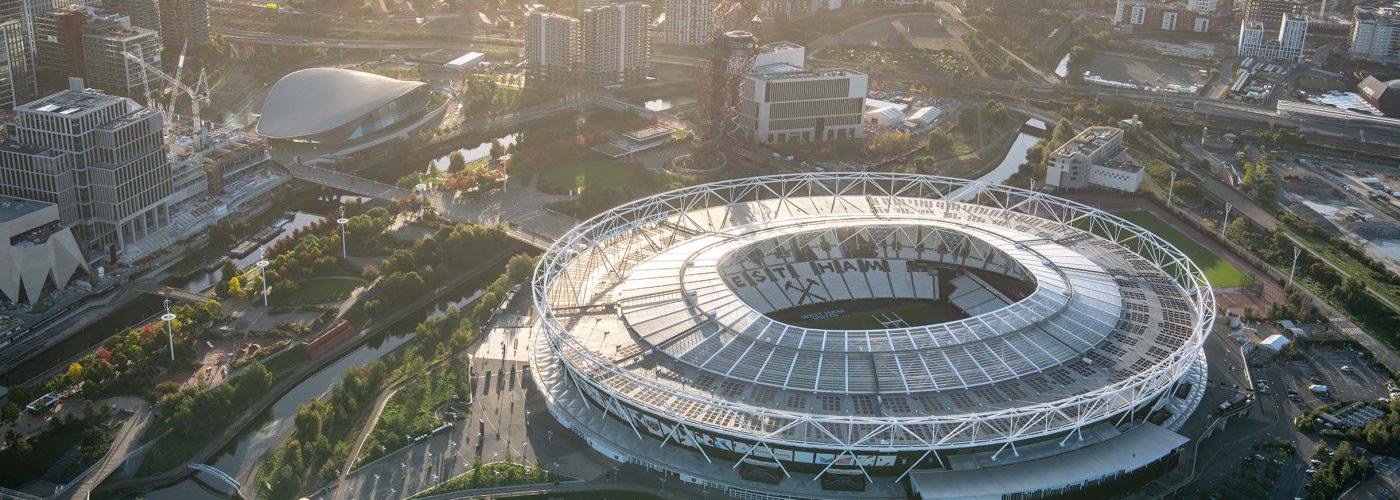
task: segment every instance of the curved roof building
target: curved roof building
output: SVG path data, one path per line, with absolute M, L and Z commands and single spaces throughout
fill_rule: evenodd
M 542 255 L 533 280 L 533 301 L 540 320 L 531 367 L 552 415 L 607 457 L 673 473 L 742 498 L 906 498 L 911 490 L 926 498 L 1036 498 L 1077 491 L 1171 464 L 1187 438 L 1173 433 L 1200 403 L 1205 370 L 1202 343 L 1215 318 L 1212 290 L 1198 267 L 1166 241 L 1133 224 L 1088 206 L 1041 193 L 962 179 L 886 173 L 824 173 L 735 179 L 663 193 L 612 209 L 572 229 Z
M 319 143 L 339 143 L 364 137 L 393 126 L 421 112 L 429 104 L 431 89 L 427 83 L 399 80 L 369 73 L 336 68 L 312 68 L 294 72 L 284 77 L 275 84 L 265 100 L 257 131 L 266 138 Z

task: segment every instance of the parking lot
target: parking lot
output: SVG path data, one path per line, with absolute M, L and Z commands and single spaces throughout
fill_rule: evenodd
M 1323 346 L 1300 348 L 1306 360 L 1288 362 L 1283 373 L 1290 378 L 1289 385 L 1297 389 L 1305 402 L 1312 406 L 1333 401 L 1371 401 L 1389 396 L 1385 384 L 1388 379 L 1375 371 L 1361 354 L 1348 347 L 1329 347 Z M 1314 384 L 1328 387 L 1326 394 L 1319 395 L 1305 389 Z
M 1173 84 L 1185 87 L 1204 84 L 1206 79 L 1197 68 L 1159 61 L 1105 54 L 1096 54 L 1089 63 L 1088 70 L 1093 74 L 1113 81 L 1134 83 L 1147 87 L 1166 87 Z

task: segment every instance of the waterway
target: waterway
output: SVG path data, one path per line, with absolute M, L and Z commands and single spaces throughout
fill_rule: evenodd
M 1032 118 L 1025 123 L 1011 147 L 1000 163 L 992 170 L 977 179 L 981 181 L 992 184 L 999 184 L 1003 183 L 1018 171 L 1021 165 L 1025 164 L 1027 151 L 1041 139 L 1034 132 L 1043 132 L 1046 126 L 1043 121 Z
M 277 225 L 281 229 L 274 238 L 259 246 L 253 251 L 245 256 L 234 260 L 235 264 L 241 269 L 254 265 L 265 250 L 280 240 L 289 237 L 296 231 L 306 227 L 313 223 L 323 220 L 323 216 L 311 213 L 297 211 L 290 213 L 290 217 L 282 219 Z M 214 285 L 214 280 L 218 279 L 218 271 L 211 272 L 200 272 L 187 276 L 186 280 L 179 288 L 199 293 Z
M 667 111 L 676 107 L 683 106 L 696 102 L 696 99 L 691 97 L 679 97 L 670 99 L 660 98 L 647 101 L 641 103 L 645 109 L 658 112 Z
M 489 156 L 491 145 L 491 141 L 487 141 L 470 148 L 463 148 L 453 151 L 462 153 L 467 164 L 487 158 Z M 449 153 L 430 161 L 433 167 L 438 171 L 444 171 L 448 169 L 451 153 Z M 500 137 L 496 139 L 505 147 L 509 147 L 515 144 L 519 138 L 519 133 L 512 133 Z
M 1060 60 L 1054 73 L 1061 78 L 1067 78 L 1069 69 L 1068 66 L 1071 58 L 1071 54 L 1067 52 L 1061 60 Z
M 499 268 L 488 271 L 445 294 L 442 300 L 395 324 L 365 345 L 351 352 L 325 368 L 313 374 L 292 389 L 280 399 L 252 426 L 215 457 L 211 465 L 237 478 L 247 491 L 253 488 L 251 482 L 257 468 L 290 431 L 298 407 L 323 396 L 353 367 L 360 366 L 379 358 L 411 340 L 415 326 L 426 318 L 441 316 L 449 306 L 462 308 L 479 298 L 483 289 L 493 281 L 504 269 L 504 259 Z M 199 500 L 228 498 L 221 493 L 223 486 L 213 479 L 210 484 L 196 476 L 165 488 L 144 493 L 140 496 L 149 500 Z

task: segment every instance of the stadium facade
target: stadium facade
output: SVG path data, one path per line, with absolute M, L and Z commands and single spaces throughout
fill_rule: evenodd
M 960 179 L 889 173 L 822 173 L 747 178 L 691 187 L 646 198 L 606 212 L 572 229 L 542 256 L 532 283 L 539 324 L 531 367 L 553 416 L 605 455 L 747 498 L 905 497 L 910 491 L 929 498 L 1059 494 L 1103 488 L 1170 468 L 1186 439 L 1174 433 L 1199 403 L 1204 390 L 1204 339 L 1215 319 L 1212 288 L 1190 260 L 1159 237 L 1107 213 L 1042 193 Z
M 428 83 L 399 80 L 375 74 L 337 68 L 309 68 L 288 74 L 275 84 L 266 97 L 256 131 L 267 139 L 336 144 L 360 139 L 391 128 L 422 113 L 430 105 L 432 90 Z

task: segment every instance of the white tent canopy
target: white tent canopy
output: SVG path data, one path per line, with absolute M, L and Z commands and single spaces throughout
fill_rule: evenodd
M 1280 334 L 1275 334 L 1268 337 L 1260 343 L 1261 347 L 1267 348 L 1273 351 L 1278 352 L 1291 342 L 1289 339 Z

